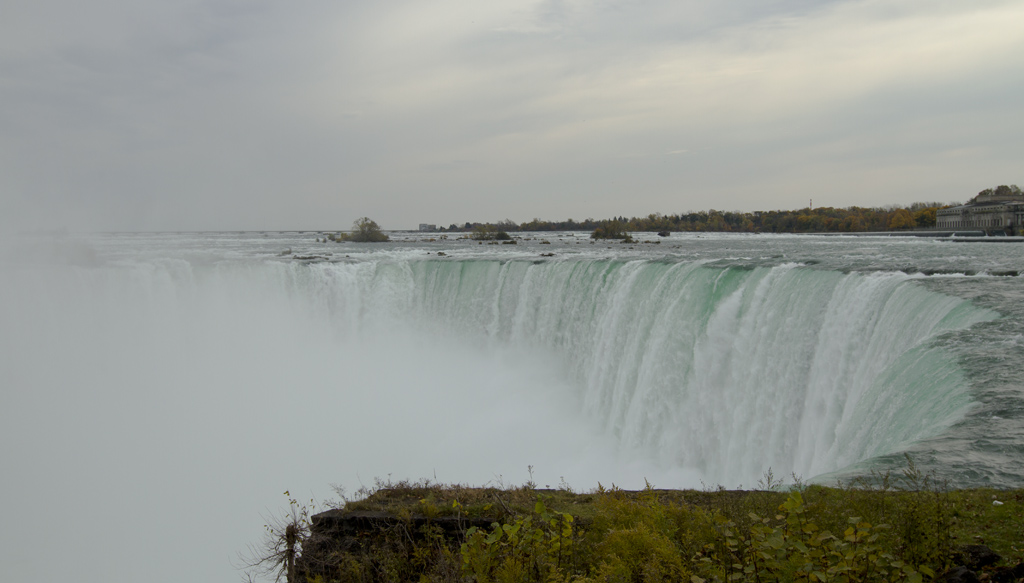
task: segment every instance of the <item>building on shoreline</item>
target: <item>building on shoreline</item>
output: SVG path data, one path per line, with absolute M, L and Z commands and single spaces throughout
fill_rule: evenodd
M 983 191 L 966 204 L 937 210 L 935 230 L 977 229 L 990 234 L 994 232 L 1010 235 L 1024 235 L 1024 193 L 1015 186 L 999 186 L 998 188 Z

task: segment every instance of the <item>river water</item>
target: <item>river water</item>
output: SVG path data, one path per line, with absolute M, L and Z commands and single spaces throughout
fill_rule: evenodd
M 25 530 L 0 535 L 13 572 L 109 581 L 109 544 L 143 560 L 121 564 L 119 576 L 153 579 L 152 562 L 169 553 L 195 553 L 196 572 L 230 570 L 232 552 L 260 535 L 260 512 L 274 512 L 286 488 L 301 498 L 324 498 L 335 483 L 351 491 L 378 479 L 424 479 L 475 484 L 568 484 L 581 490 L 604 485 L 675 487 L 753 487 L 769 468 L 775 475 L 824 482 L 905 467 L 905 454 L 935 479 L 956 486 L 1022 487 L 1024 408 L 1018 363 L 1024 361 L 1024 244 L 903 238 L 706 234 L 641 235 L 638 244 L 592 242 L 584 233 L 527 233 L 510 246 L 416 233 L 395 233 L 387 244 L 323 243 L 319 232 L 91 234 L 9 240 L 0 283 L 0 375 L 5 499 L 23 501 Z M 32 550 L 32 535 L 78 550 L 73 565 L 47 563 Z M 38 517 L 65 521 L 71 531 L 55 534 Z

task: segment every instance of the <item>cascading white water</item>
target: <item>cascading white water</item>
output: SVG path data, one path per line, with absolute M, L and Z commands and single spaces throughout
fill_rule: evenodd
M 179 260 L 137 263 L 117 269 L 80 270 L 75 292 L 61 301 L 85 304 L 61 314 L 80 320 L 60 323 L 54 329 L 82 330 L 119 329 L 120 336 L 131 336 L 132 310 L 139 311 L 149 343 L 159 346 L 193 338 L 205 344 L 227 343 L 237 334 L 258 334 L 257 329 L 224 331 L 258 321 L 269 336 L 357 340 L 440 333 L 499 350 L 514 348 L 522 354 L 550 354 L 558 363 L 570 388 L 584 416 L 624 447 L 646 452 L 663 466 L 697 471 L 707 482 L 731 485 L 754 482 L 766 469 L 811 478 L 900 448 L 938 433 L 965 414 L 970 405 L 961 371 L 930 340 L 944 331 L 959 329 L 996 316 L 963 300 L 924 290 L 903 273 L 847 274 L 792 265 L 752 268 L 707 267 L 699 262 L 622 261 L 593 259 L 556 261 L 490 260 L 440 261 L 385 258 L 371 261 L 308 264 L 279 262 L 197 265 Z M 208 347 L 205 354 L 230 360 L 235 354 L 225 348 Z
M 901 273 L 844 274 L 789 265 L 752 269 L 702 267 L 701 263 L 666 263 L 646 261 L 385 261 L 291 267 L 290 278 L 309 279 L 312 293 L 344 330 L 414 321 L 421 327 L 476 337 L 498 344 L 554 351 L 567 368 L 584 410 L 625 446 L 646 449 L 667 465 L 698 470 L 709 481 L 726 484 L 750 483 L 769 467 L 778 474 L 814 477 L 935 435 L 964 415 L 970 403 L 960 371 L 941 350 L 928 344 L 935 335 L 995 317 L 992 313 L 955 298 L 925 291 Z
M 961 373 L 945 354 L 928 343 L 937 334 L 993 318 L 994 314 L 956 298 L 925 291 L 901 273 L 846 274 L 787 265 L 758 269 L 709 268 L 697 263 L 665 263 L 646 261 L 469 261 L 453 262 L 421 261 L 380 267 L 378 278 L 393 278 L 416 295 L 402 307 L 459 332 L 485 335 L 494 341 L 552 349 L 569 367 L 585 410 L 626 445 L 655 450 L 664 463 L 697 469 L 710 481 L 723 484 L 752 483 L 768 468 L 784 475 L 818 476 L 937 434 L 964 415 L 970 404 Z

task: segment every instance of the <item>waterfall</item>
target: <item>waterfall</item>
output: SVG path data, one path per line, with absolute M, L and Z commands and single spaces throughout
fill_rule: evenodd
M 504 393 L 523 393 L 522 399 L 569 402 L 575 418 L 624 450 L 717 484 L 752 484 L 766 470 L 810 479 L 933 437 L 963 417 L 971 407 L 965 377 L 950 354 L 932 342 L 938 336 L 997 316 L 964 300 L 929 291 L 902 272 L 844 273 L 791 264 L 755 267 L 724 267 L 695 262 L 585 258 L 545 261 L 512 259 L 436 260 L 385 257 L 349 262 L 190 262 L 182 259 L 134 261 L 114 266 L 41 271 L 52 279 L 24 285 L 22 297 L 7 302 L 12 329 L 26 330 L 17 350 L 35 346 L 22 362 L 48 358 L 48 344 L 74 343 L 67 356 L 91 375 L 118 362 L 117 380 L 102 386 L 146 387 L 124 379 L 132 374 L 159 384 L 210 383 L 212 378 L 235 377 L 241 386 L 276 377 L 284 384 L 301 366 L 305 382 L 346 385 L 345 374 L 365 384 L 386 384 L 387 403 L 370 400 L 363 407 L 393 406 L 426 390 L 444 401 L 451 369 L 487 362 L 505 376 Z M 371 345 L 379 349 L 355 362 L 343 360 Z M 394 367 L 413 369 L 397 379 L 379 372 Z M 308 361 L 315 354 L 346 372 Z M 239 369 L 260 370 L 271 367 L 255 381 Z M 188 371 L 159 376 L 175 365 Z M 477 390 L 469 380 L 459 394 Z M 468 404 L 459 415 L 474 415 Z
M 809 478 L 902 448 L 937 434 L 964 416 L 971 405 L 963 375 L 947 353 L 929 342 L 938 335 L 996 317 L 964 300 L 927 291 L 903 273 L 847 274 L 792 265 L 750 268 L 707 267 L 699 262 L 674 263 L 643 260 L 487 261 L 388 262 L 340 266 L 327 264 L 310 267 L 326 287 L 346 290 L 337 300 L 351 315 L 354 302 L 364 314 L 388 315 L 471 336 L 481 336 L 491 343 L 551 351 L 565 364 L 583 411 L 623 445 L 653 451 L 663 463 L 695 469 L 710 480 L 724 484 L 751 483 L 766 469 Z M 354 296 L 348 282 L 364 277 Z

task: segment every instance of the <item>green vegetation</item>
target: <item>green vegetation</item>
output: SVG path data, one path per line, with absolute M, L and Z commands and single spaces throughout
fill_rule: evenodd
M 1009 576 L 1010 566 L 1023 561 L 1021 534 L 1024 530 L 1024 491 L 944 490 L 924 479 L 911 467 L 895 479 L 883 475 L 869 485 L 827 487 L 799 485 L 783 491 L 768 473 L 757 491 L 689 491 L 646 489 L 639 492 L 600 487 L 589 493 L 576 494 L 568 488 L 536 490 L 533 483 L 519 488 L 475 488 L 408 483 L 384 484 L 364 498 L 346 502 L 337 516 L 346 526 L 328 528 L 314 516 L 311 528 L 302 528 L 297 551 L 270 544 L 282 573 L 293 568 L 298 580 L 326 583 L 335 581 L 624 582 L 811 582 L 926 581 L 957 564 L 984 571 L 995 580 Z M 1000 564 L 972 563 L 970 544 L 984 543 L 1002 557 Z M 286 567 L 287 557 L 296 557 L 293 567 Z
M 513 239 L 507 232 L 494 225 L 485 224 L 483 225 L 477 225 L 473 230 L 472 239 L 481 241 L 485 240 L 496 241 L 509 241 Z
M 597 239 L 619 239 L 625 242 L 631 242 L 633 241 L 626 229 L 626 226 L 620 221 L 614 220 L 604 222 L 593 230 L 590 238 Z
M 537 219 L 519 225 L 504 220 L 497 225 L 486 223 L 467 223 L 461 227 L 454 224 L 442 231 L 473 231 L 480 228 L 499 229 L 507 232 L 526 231 L 605 231 L 612 222 L 619 225 L 618 232 L 735 232 L 764 233 L 833 233 L 878 232 L 900 229 L 935 227 L 936 210 L 952 206 L 933 203 L 915 203 L 907 207 L 896 206 L 881 208 L 850 207 L 844 208 L 821 207 L 786 210 L 759 211 L 746 213 L 714 210 L 669 214 L 654 213 L 644 217 L 628 218 L 621 216 L 605 220 L 589 218 L 584 220 L 548 221 Z
M 584 220 L 547 221 L 537 218 L 519 225 L 507 219 L 494 224 L 486 223 L 465 223 L 462 227 L 455 224 L 441 231 L 473 231 L 481 228 L 508 232 L 523 231 L 591 231 L 597 233 L 656 232 L 732 232 L 773 233 L 837 233 L 878 232 L 936 227 L 936 210 L 955 206 L 961 203 L 917 202 L 908 206 L 862 207 L 853 206 L 842 208 L 825 207 L 747 212 L 711 210 L 669 214 L 654 213 L 643 217 L 628 218 L 621 216 L 603 220 L 588 218 Z M 977 194 L 1002 196 L 1021 195 L 1022 191 L 1017 185 L 1003 185 L 985 189 Z M 598 234 L 594 238 L 622 238 Z M 607 231 L 612 223 L 618 226 L 611 231 Z
M 365 242 L 387 242 L 389 238 L 381 229 L 377 223 L 367 217 L 362 217 L 353 222 L 352 232 L 347 234 L 339 233 L 327 236 L 330 239 L 336 241 Z
M 1021 188 L 1016 185 L 1001 185 L 994 188 L 988 188 L 978 193 L 979 196 L 993 196 L 991 195 L 1000 196 L 1021 196 L 1024 192 L 1022 192 Z

